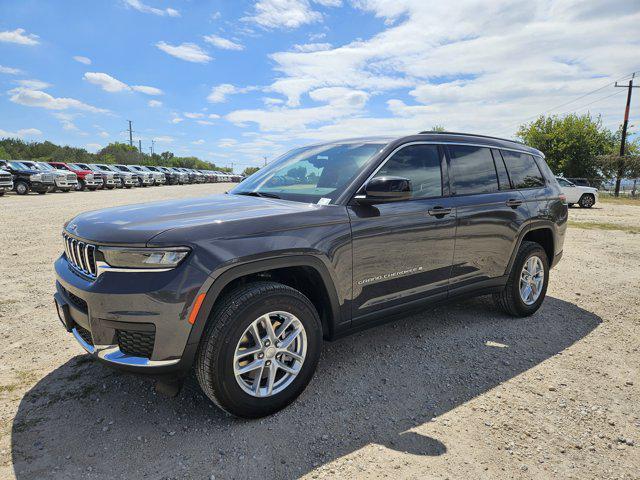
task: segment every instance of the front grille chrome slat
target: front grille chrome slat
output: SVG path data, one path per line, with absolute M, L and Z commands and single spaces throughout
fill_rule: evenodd
M 96 246 L 85 242 L 80 241 L 64 233 L 63 234 L 63 238 L 67 260 L 74 270 L 78 271 L 84 275 L 92 278 L 96 278 L 97 274 L 96 259 Z

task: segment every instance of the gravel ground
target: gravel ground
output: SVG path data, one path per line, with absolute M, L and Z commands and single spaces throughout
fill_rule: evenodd
M 119 372 L 90 360 L 60 325 L 52 304 L 54 281 L 52 263 L 61 251 L 60 231 L 63 221 L 84 210 L 160 199 L 194 197 L 229 188 L 222 184 L 17 197 L 7 194 L 0 203 L 0 479 L 80 478 L 219 478 L 545 478 L 640 478 L 640 236 L 630 231 L 570 228 L 561 264 L 552 272 L 548 296 L 541 310 L 531 318 L 512 319 L 498 312 L 486 296 L 436 308 L 325 345 L 317 375 L 301 398 L 283 412 L 258 421 L 243 421 L 226 417 L 199 397 L 183 393 L 174 399 L 156 395 L 151 380 Z M 638 225 L 640 207 L 602 204 L 591 210 L 570 209 L 571 220 Z

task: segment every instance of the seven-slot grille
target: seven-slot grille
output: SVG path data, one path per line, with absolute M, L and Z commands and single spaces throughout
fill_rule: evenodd
M 0 170 L 0 181 L 9 181 L 12 179 L 12 175 L 10 173 L 2 172 Z
M 68 260 L 71 265 L 86 275 L 95 278 L 97 274 L 97 271 L 95 258 L 96 246 L 91 244 L 86 243 L 73 238 L 63 233 L 63 239 L 65 247 L 65 252 Z
M 67 176 L 67 180 L 72 181 L 76 180 L 76 175 L 74 174 L 68 174 Z
M 54 182 L 54 179 L 53 174 L 43 174 L 42 177 L 42 181 L 46 183 L 50 182 L 48 183 Z

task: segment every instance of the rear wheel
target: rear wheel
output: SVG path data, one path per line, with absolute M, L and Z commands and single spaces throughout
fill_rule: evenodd
M 521 245 L 513 265 L 506 285 L 503 291 L 493 296 L 497 305 L 508 314 L 522 317 L 531 315 L 539 309 L 546 295 L 549 275 L 549 266 L 546 251 L 536 242 L 524 241 Z
M 593 194 L 583 194 L 579 201 L 579 205 L 583 208 L 591 208 L 595 203 L 595 198 Z
M 27 182 L 18 180 L 20 181 L 15 181 L 14 188 L 15 190 L 18 195 L 26 195 L 29 193 L 30 189 L 29 185 Z
M 275 282 L 256 282 L 238 288 L 218 302 L 204 332 L 196 359 L 195 372 L 200 386 L 208 398 L 227 413 L 246 418 L 255 418 L 269 415 L 287 406 L 297 398 L 310 381 L 315 371 L 320 354 L 322 341 L 322 328 L 316 309 L 306 296 L 292 288 Z

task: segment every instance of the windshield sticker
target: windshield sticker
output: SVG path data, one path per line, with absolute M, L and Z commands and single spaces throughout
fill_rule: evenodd
M 323 197 L 319 199 L 317 203 L 319 205 L 329 205 L 331 201 L 331 199 L 329 198 Z

